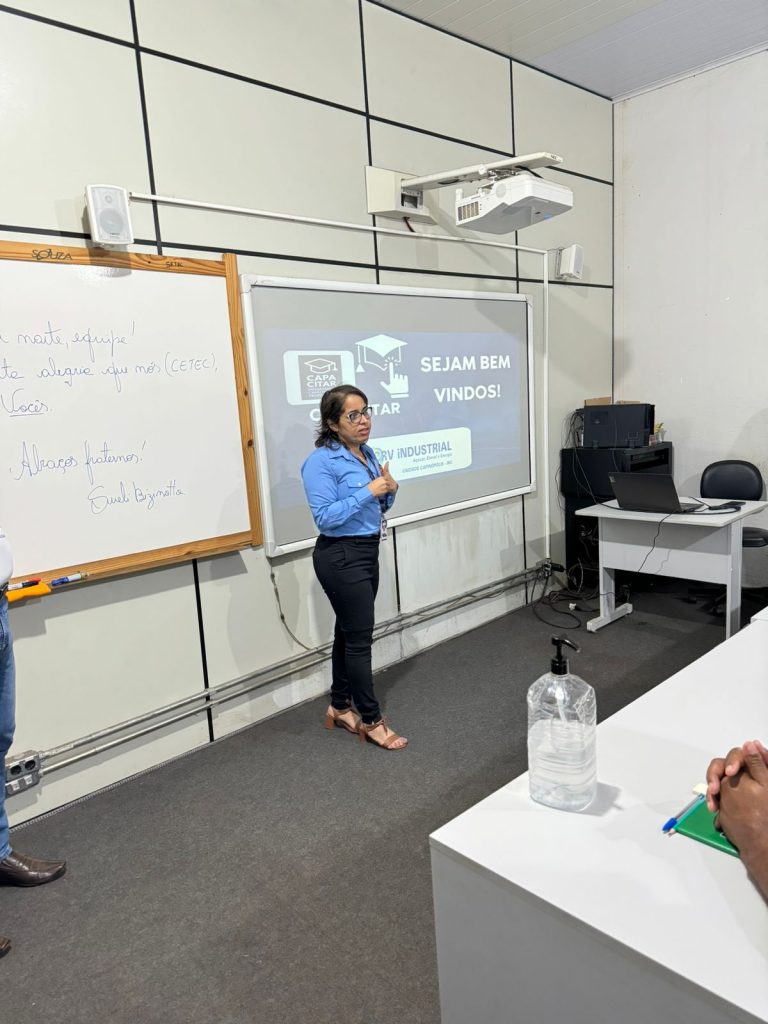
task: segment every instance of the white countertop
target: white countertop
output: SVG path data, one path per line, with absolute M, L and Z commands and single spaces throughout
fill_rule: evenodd
M 709 760 L 752 737 L 768 739 L 768 622 L 755 622 L 597 727 L 598 795 L 594 805 L 583 813 L 559 812 L 531 802 L 526 773 L 432 834 L 430 842 L 554 906 L 600 932 L 751 1013 L 768 1021 L 768 906 L 748 878 L 741 860 L 681 836 L 661 834 L 661 825 L 690 800 L 692 786 L 703 780 Z

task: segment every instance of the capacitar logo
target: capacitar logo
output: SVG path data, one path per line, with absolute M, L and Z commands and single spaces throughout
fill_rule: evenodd
M 284 353 L 284 366 L 287 401 L 293 405 L 316 404 L 327 390 L 341 384 L 355 384 L 355 365 L 353 353 L 349 351 L 292 351 Z

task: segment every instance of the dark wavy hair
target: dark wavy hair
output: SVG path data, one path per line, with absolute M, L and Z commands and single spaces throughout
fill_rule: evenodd
M 367 396 L 359 389 L 351 385 L 342 384 L 330 389 L 323 394 L 320 404 L 320 414 L 321 418 L 315 441 L 315 447 L 328 447 L 340 445 L 338 434 L 331 429 L 330 424 L 339 422 L 346 400 L 351 394 L 359 397 L 368 405 Z

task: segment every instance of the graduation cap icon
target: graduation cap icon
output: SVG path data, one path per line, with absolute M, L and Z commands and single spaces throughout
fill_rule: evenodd
M 326 374 L 336 369 L 336 364 L 334 361 L 323 358 L 316 358 L 305 361 L 305 365 L 313 374 Z
M 364 372 L 363 363 L 374 366 L 384 370 L 390 365 L 402 362 L 402 349 L 408 344 L 385 334 L 380 334 L 357 342 L 358 361 L 357 372 Z

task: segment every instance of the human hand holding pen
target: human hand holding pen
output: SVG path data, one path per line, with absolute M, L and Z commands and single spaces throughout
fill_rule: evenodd
M 716 758 L 711 761 L 706 773 L 707 789 L 707 806 L 711 812 L 719 811 L 721 786 L 724 779 L 733 778 L 744 769 L 746 762 L 745 746 L 732 748 L 725 758 Z M 768 766 L 768 749 L 759 741 L 749 741 L 754 743 L 756 750 L 763 760 L 765 765 Z

